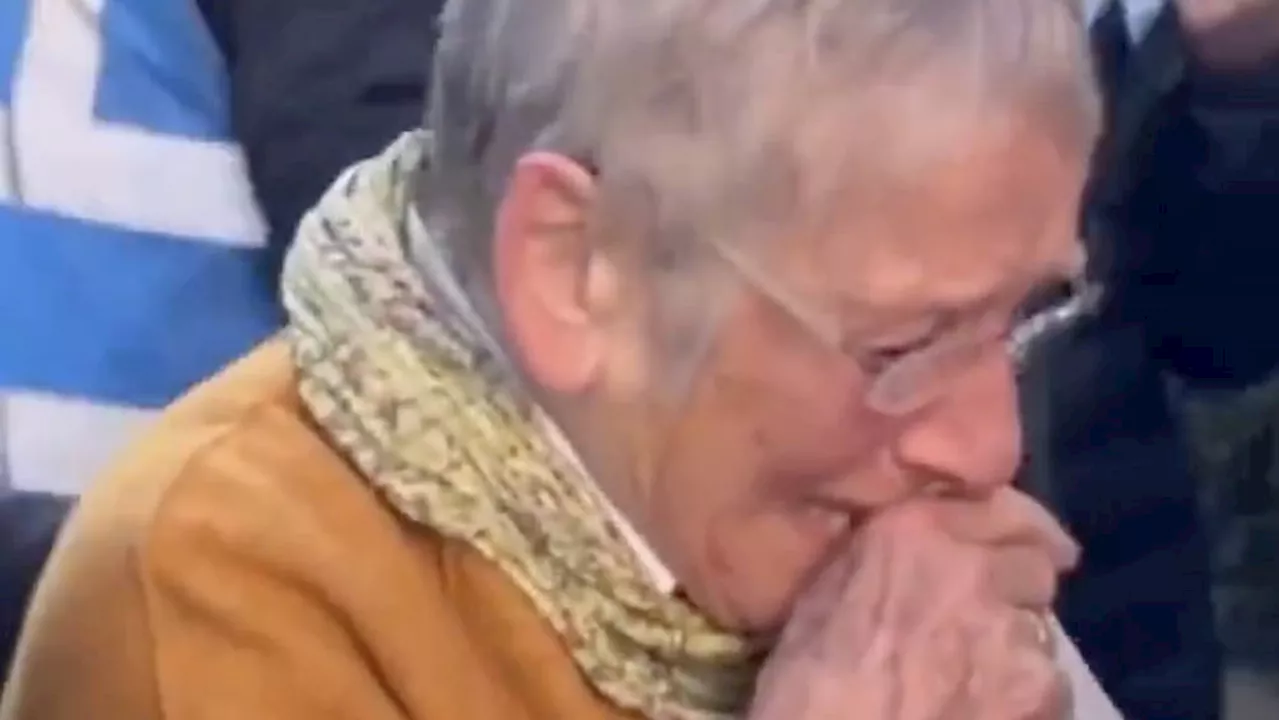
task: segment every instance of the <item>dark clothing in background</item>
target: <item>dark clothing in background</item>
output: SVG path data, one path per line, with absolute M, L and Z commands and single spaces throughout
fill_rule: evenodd
M 1193 66 L 1187 90 L 1193 106 L 1185 127 L 1188 161 L 1197 170 L 1162 215 L 1163 224 L 1155 231 L 1201 238 L 1200 246 L 1175 245 L 1167 257 L 1153 251 L 1155 274 L 1175 281 L 1147 300 L 1147 307 L 1162 309 L 1153 328 L 1171 368 L 1180 380 L 1179 409 L 1188 431 L 1212 555 L 1219 639 L 1231 667 L 1249 667 L 1274 676 L 1277 666 L 1277 521 L 1276 456 L 1277 260 L 1277 137 L 1278 57 L 1272 57 L 1234 73 L 1210 73 Z M 1178 179 L 1173 162 L 1154 170 Z M 1275 28 L 1274 5 L 1271 16 L 1258 18 L 1263 27 Z M 1176 318 L 1187 318 L 1181 333 Z
M 1040 455 L 1051 493 L 1049 503 L 1083 548 L 1081 564 L 1062 586 L 1058 608 L 1064 626 L 1123 715 L 1132 720 L 1209 720 L 1219 717 L 1221 665 L 1215 632 L 1207 539 L 1198 508 L 1197 488 L 1188 466 L 1186 445 L 1169 405 L 1162 380 L 1143 347 L 1141 329 L 1100 323 L 1047 349 L 1045 398 L 1038 419 L 1028 422 L 1029 439 L 1039 437 L 1029 450 Z
M 251 179 L 270 228 L 272 246 L 282 257 L 298 221 L 344 168 L 379 151 L 401 132 L 420 126 L 424 116 L 426 87 L 441 0 L 196 0 L 225 56 L 229 73 L 235 131 L 247 154 Z
M 1026 401 L 1036 487 L 1046 488 L 1053 506 L 1084 545 L 1083 565 L 1065 585 L 1060 607 L 1061 618 L 1101 681 L 1129 720 L 1202 720 L 1220 715 L 1220 660 L 1211 603 L 1209 549 L 1186 443 L 1170 403 L 1165 378 L 1170 373 L 1192 386 L 1244 387 L 1274 373 L 1276 362 L 1276 61 L 1223 78 L 1211 78 L 1189 61 L 1175 12 L 1167 7 L 1140 43 L 1131 45 L 1118 6 L 1113 5 L 1093 27 L 1094 48 L 1107 101 L 1107 122 L 1082 210 L 1083 231 L 1109 290 L 1101 317 L 1046 351 Z
M 1185 440 L 1166 391 L 1164 372 L 1179 367 L 1167 350 L 1176 337 L 1194 337 L 1193 318 L 1181 309 L 1155 315 L 1158 296 L 1170 301 L 1169 268 L 1180 269 L 1176 258 L 1203 241 L 1165 223 L 1167 208 L 1202 195 L 1192 177 L 1211 138 L 1190 129 L 1187 55 L 1175 11 L 1167 7 L 1139 43 L 1133 46 L 1119 5 L 1113 5 L 1094 23 L 1092 40 L 1106 102 L 1106 124 L 1082 207 L 1083 231 L 1108 294 L 1101 316 L 1046 353 L 1047 409 L 1042 409 L 1035 451 L 1043 451 L 1054 507 L 1084 548 L 1082 567 L 1065 585 L 1060 607 L 1062 619 L 1124 716 L 1134 720 L 1211 720 L 1222 715 L 1221 655 L 1213 614 L 1210 548 Z M 1229 284 L 1229 274 L 1210 281 Z
M 1274 374 L 1277 358 L 1276 260 L 1277 140 L 1277 60 L 1274 55 L 1255 66 L 1213 74 L 1196 63 L 1186 50 L 1172 9 L 1163 13 L 1137 47 L 1102 50 L 1103 45 L 1123 45 L 1125 35 L 1104 17 L 1094 31 L 1112 36 L 1094 41 L 1101 54 L 1122 56 L 1109 72 L 1109 132 L 1104 137 L 1086 207 L 1085 231 L 1104 253 L 1109 284 L 1118 295 L 1108 307 L 1115 320 L 1141 326 L 1152 360 L 1193 387 L 1246 388 Z
M 31 493 L 5 490 L 0 495 L 0 680 L 7 674 L 32 591 L 51 549 L 58 531 L 72 503 L 71 499 L 40 493 Z

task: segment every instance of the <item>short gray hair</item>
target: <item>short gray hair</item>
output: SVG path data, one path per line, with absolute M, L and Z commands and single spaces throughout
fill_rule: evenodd
M 1077 0 L 449 0 L 442 12 L 427 121 L 437 148 L 419 194 L 419 213 L 449 256 L 451 268 L 470 295 L 490 292 L 492 218 L 512 168 L 522 154 L 539 148 L 590 161 L 598 172 L 603 219 L 644 235 L 650 257 L 675 266 L 695 235 L 744 238 L 744 230 L 793 221 L 829 210 L 856 159 L 850 156 L 857 131 L 850 119 L 862 92 L 942 68 L 969 70 L 992 96 L 1055 106 L 1045 112 L 1046 125 L 1066 126 L 1063 115 L 1076 117 L 1075 130 L 1093 138 L 1096 112 L 1084 23 Z

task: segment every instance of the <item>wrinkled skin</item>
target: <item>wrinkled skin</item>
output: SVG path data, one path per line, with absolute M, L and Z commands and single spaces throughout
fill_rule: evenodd
M 839 341 L 823 343 L 779 302 L 719 263 L 658 277 L 629 239 L 594 237 L 597 177 L 570 158 L 550 152 L 530 153 L 512 171 L 495 227 L 494 277 L 506 341 L 541 405 L 563 429 L 594 479 L 677 579 L 684 595 L 722 626 L 772 643 L 785 633 L 762 684 L 758 718 L 829 718 L 875 702 L 923 720 L 934 706 L 984 713 L 997 705 L 1014 714 L 978 717 L 1032 718 L 1054 704 L 1058 679 L 1044 652 L 1025 648 L 1030 607 L 1047 607 L 1061 562 L 1052 542 L 1026 540 L 997 552 L 984 534 L 1050 537 L 1052 522 L 1029 505 L 982 519 L 987 504 L 1002 506 L 1022 458 L 1015 370 L 1001 340 L 1030 294 L 1079 270 L 1078 202 L 1093 139 L 1090 125 L 1035 98 L 998 104 L 942 72 L 912 84 L 869 88 L 847 151 L 860 160 L 827 221 L 771 228 L 774 236 L 749 247 L 747 261 L 807 310 L 833 319 Z M 900 415 L 878 411 L 866 399 L 876 378 L 860 359 L 894 360 L 946 342 L 956 327 L 995 330 L 928 405 Z M 690 380 L 671 397 L 670 319 L 702 318 L 713 303 L 716 318 Z M 976 520 L 951 524 L 907 508 L 941 503 L 940 497 L 964 499 Z M 1012 578 L 1039 578 L 1033 603 Z M 875 629 L 882 596 L 888 625 Z M 839 654 L 826 647 L 836 638 L 849 638 Z M 894 686 L 913 699 L 894 701 Z M 950 642 L 951 660 L 935 646 Z
M 1074 563 L 1076 548 L 1054 520 L 1030 500 L 1008 490 L 988 501 L 923 501 L 885 511 L 868 523 L 855 542 L 830 563 L 800 601 L 758 684 L 751 720 L 841 720 L 855 716 L 888 720 L 1061 720 L 1070 702 L 1042 621 L 1055 595 L 1057 574 Z

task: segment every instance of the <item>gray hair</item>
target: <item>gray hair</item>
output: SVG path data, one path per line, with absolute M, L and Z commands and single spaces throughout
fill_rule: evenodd
M 856 107 L 871 91 L 911 82 L 912 75 L 941 71 L 967 73 L 983 99 L 1035 104 L 1047 125 L 1084 134 L 1083 152 L 1095 131 L 1095 103 L 1082 16 L 1076 0 L 449 0 L 442 13 L 427 122 L 437 148 L 418 195 L 418 212 L 447 255 L 453 274 L 483 311 L 493 311 L 490 276 L 492 219 L 512 167 L 522 154 L 539 148 L 590 162 L 598 173 L 601 218 L 611 237 L 624 230 L 642 236 L 655 268 L 679 268 L 696 248 L 693 237 L 744 240 L 768 227 L 819 216 L 833 208 L 856 161 Z

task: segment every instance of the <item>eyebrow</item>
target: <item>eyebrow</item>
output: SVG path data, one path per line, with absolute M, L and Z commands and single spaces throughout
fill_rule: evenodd
M 857 339 L 873 339 L 877 336 L 911 330 L 910 335 L 923 337 L 945 333 L 960 324 L 963 317 L 970 311 L 989 309 L 1003 297 L 1008 298 L 1002 288 L 959 304 L 935 302 L 924 303 L 912 308 L 892 308 L 874 307 L 860 300 L 844 297 L 838 299 L 839 317 L 846 321 L 852 317 L 862 317 L 864 322 L 853 324 L 845 322 L 840 329 L 841 345 L 846 347 Z M 1087 279 L 1085 257 L 1082 253 L 1083 260 L 1059 263 L 1049 267 L 1042 275 L 1018 293 L 1017 301 L 1019 305 L 1038 296 L 1054 299 L 1066 299 L 1076 295 Z

